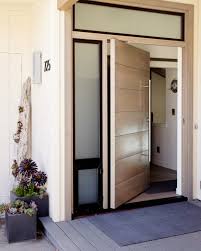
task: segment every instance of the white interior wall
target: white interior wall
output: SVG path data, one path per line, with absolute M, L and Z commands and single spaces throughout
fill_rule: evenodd
M 154 45 L 136 44 L 131 44 L 136 47 L 147 51 L 150 53 L 150 57 L 152 60 L 152 58 L 171 59 L 177 59 L 177 47 L 159 46 Z M 177 62 L 159 61 L 155 61 L 151 60 L 150 65 L 151 67 L 156 68 L 176 68 L 177 66 Z
M 177 109 L 177 94 L 173 93 L 170 89 L 170 85 L 172 80 L 177 78 L 177 70 L 168 68 L 167 70 L 166 68 L 166 123 L 160 124 L 155 123 L 152 127 L 152 163 L 161 166 L 174 170 L 177 170 L 177 115 L 176 117 Z M 173 115 L 172 114 L 172 109 L 175 109 L 175 116 Z M 160 153 L 157 152 L 157 147 L 160 147 Z
M 151 107 L 153 114 L 153 123 L 160 124 L 165 124 L 166 122 L 166 78 L 152 71 L 151 74 L 152 83 L 151 88 L 152 92 L 151 97 Z
M 166 111 L 167 131 L 167 136 L 168 146 L 167 150 L 168 166 L 169 169 L 177 170 L 177 93 L 173 93 L 170 89 L 170 87 L 172 80 L 177 79 L 177 69 L 166 69 L 166 94 L 167 92 L 166 99 Z M 172 115 L 172 109 L 175 109 L 175 115 Z
M 0 95 L 0 112 L 1 116 L 0 125 L 0 173 L 1 171 L 0 180 L 0 203 L 5 202 L 9 200 L 9 191 L 12 187 L 13 183 L 11 176 L 11 170 L 10 168 L 13 160 L 16 156 L 16 145 L 13 141 L 13 135 L 16 131 L 18 115 L 18 109 L 20 98 L 22 82 L 30 75 L 31 69 L 31 55 L 30 51 L 31 45 L 31 25 L 30 8 L 27 4 L 22 5 L 20 4 L 16 5 L 2 4 L 0 2 L 0 65 L 1 79 L 0 86 L 1 90 Z

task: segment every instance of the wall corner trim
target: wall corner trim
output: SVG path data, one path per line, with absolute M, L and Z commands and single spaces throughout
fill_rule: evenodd
M 57 5 L 58 9 L 62 11 L 63 10 L 67 10 L 71 8 L 78 0 L 58 0 Z

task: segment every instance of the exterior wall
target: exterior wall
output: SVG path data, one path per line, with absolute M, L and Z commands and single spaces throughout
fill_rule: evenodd
M 54 221 L 59 221 L 60 199 L 61 194 L 58 189 L 60 185 L 59 175 L 60 161 L 60 99 L 59 58 L 59 11 L 57 11 L 57 0 L 43 0 L 34 4 L 32 10 L 33 30 L 33 51 L 42 51 L 42 57 L 43 66 L 42 71 L 42 85 L 32 85 L 32 139 L 33 143 L 32 148 L 33 159 L 38 163 L 41 169 L 47 173 L 48 177 L 48 190 L 50 197 L 50 215 Z M 44 72 L 44 61 L 50 59 L 51 70 L 47 72 Z
M 201 148 L 201 132 L 200 128 L 201 120 L 201 115 L 199 111 L 199 107 L 201 107 L 201 87 L 199 83 L 200 83 L 201 79 L 201 74 L 200 70 L 201 64 L 201 20 L 200 16 L 201 10 L 201 4 L 199 0 L 168 0 L 171 2 L 176 2 L 190 4 L 194 5 L 194 87 L 193 85 L 194 91 L 194 125 L 199 127 L 198 128 L 198 129 L 193 128 L 193 132 L 192 136 L 194 140 L 194 150 L 193 161 L 194 161 L 193 168 L 193 197 L 201 200 L 201 190 L 200 186 L 201 174 L 201 154 L 199 154 L 199 152 Z M 165 1 L 167 0 L 162 0 Z
M 21 88 L 22 84 L 31 73 L 31 26 L 30 9 L 28 5 L 0 4 L 0 61 L 1 77 L 0 86 L 1 90 L 0 95 L 0 113 L 1 117 L 0 124 L 0 173 L 1 171 L 0 180 L 0 203 L 9 201 L 9 192 L 13 185 L 13 180 L 11 177 L 11 171 L 10 169 L 12 162 L 16 157 L 16 145 L 13 140 L 13 134 L 16 132 L 18 115 L 18 109 L 21 92 Z

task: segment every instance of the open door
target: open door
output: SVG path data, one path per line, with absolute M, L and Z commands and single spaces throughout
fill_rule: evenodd
M 111 104 L 110 103 L 111 108 L 110 112 L 111 118 L 110 125 L 111 123 L 110 134 L 111 149 L 110 178 L 111 208 L 116 208 L 135 197 L 148 188 L 150 176 L 150 169 L 149 165 L 150 159 L 150 77 L 150 57 L 149 53 L 126 43 L 112 39 L 111 42 L 110 52 L 111 58 L 110 72 L 111 80 L 111 90 L 110 94 Z

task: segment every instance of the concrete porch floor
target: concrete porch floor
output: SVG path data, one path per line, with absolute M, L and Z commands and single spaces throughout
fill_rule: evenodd
M 109 250 L 118 251 L 182 251 L 201 251 L 201 231 L 193 233 L 162 239 L 157 240 L 153 241 L 121 247 L 117 245 L 114 241 L 107 236 L 92 224 L 85 218 L 82 218 L 74 221 L 55 223 L 48 217 L 40 219 L 43 225 L 45 233 L 50 240 L 55 245 L 58 250 L 65 251 L 111 251 Z M 201 202 L 194 201 L 195 204 L 201 207 Z

